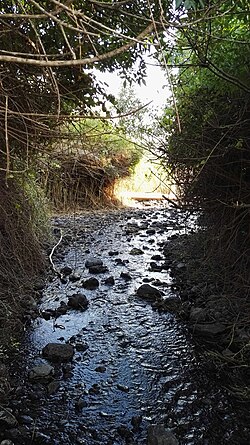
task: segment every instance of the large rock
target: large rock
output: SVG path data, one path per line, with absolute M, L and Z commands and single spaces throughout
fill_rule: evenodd
M 54 372 L 54 368 L 50 365 L 46 364 L 41 364 L 43 365 L 38 365 L 32 368 L 29 373 L 29 378 L 31 381 L 46 380 L 50 379 L 52 376 Z
M 56 343 L 49 343 L 43 348 L 42 352 L 43 356 L 49 360 L 54 361 L 62 362 L 69 361 L 73 358 L 74 353 L 74 349 L 72 345 L 68 344 Z
M 178 445 L 179 443 L 176 437 L 170 429 L 166 429 L 163 425 L 150 425 L 148 429 L 148 436 L 147 445 Z
M 156 288 L 148 284 L 142 284 L 137 290 L 137 295 L 145 299 L 152 301 L 156 301 L 161 299 L 162 297 L 162 293 Z
M 92 277 L 86 280 L 81 283 L 83 288 L 90 290 L 94 290 L 98 288 L 99 286 L 99 282 L 96 278 Z
M 89 304 L 89 302 L 87 298 L 84 294 L 78 293 L 77 293 L 68 297 L 68 306 L 74 309 L 82 310 L 86 310 Z

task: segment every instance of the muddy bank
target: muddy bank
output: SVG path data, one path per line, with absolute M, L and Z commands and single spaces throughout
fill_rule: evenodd
M 249 425 L 237 406 L 224 389 L 219 378 L 198 353 L 187 325 L 177 313 L 183 312 L 179 289 L 171 275 L 174 269 L 180 271 L 186 269 L 184 262 L 171 256 L 171 242 L 195 229 L 195 220 L 177 211 L 172 211 L 164 209 L 131 210 L 102 214 L 54 218 L 54 229 L 56 241 L 61 240 L 53 255 L 53 265 L 55 270 L 51 271 L 44 289 L 40 289 L 39 317 L 33 321 L 18 350 L 11 352 L 12 397 L 0 416 L 1 428 L 0 438 L 21 445 L 32 444 L 87 444 L 150 445 L 165 444 L 249 444 Z

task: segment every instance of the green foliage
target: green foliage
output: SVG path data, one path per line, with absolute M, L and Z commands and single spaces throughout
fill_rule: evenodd
M 34 170 L 29 170 L 20 180 L 19 184 L 23 193 L 29 204 L 29 206 L 32 210 L 32 219 L 31 217 L 32 230 L 34 235 L 40 243 L 48 242 L 50 235 L 49 208 L 49 203 L 41 187 L 37 178 L 37 175 Z
M 142 140 L 146 125 L 145 119 L 148 112 L 148 107 L 145 107 L 142 103 L 136 96 L 134 89 L 131 85 L 126 84 L 122 87 L 116 100 L 115 105 L 117 112 L 120 116 L 117 125 L 121 130 L 126 135 L 134 140 L 140 141 Z
M 248 122 L 250 110 L 250 84 L 249 80 L 250 40 L 250 27 L 247 18 L 248 7 L 245 2 L 235 4 L 230 8 L 231 2 L 224 2 L 217 5 L 217 14 L 212 16 L 210 20 L 200 20 L 192 28 L 180 31 L 177 36 L 178 46 L 174 55 L 181 66 L 175 80 L 176 101 L 181 124 L 181 132 L 179 131 L 176 119 L 176 111 L 170 106 L 166 108 L 163 124 L 168 134 L 169 147 L 166 151 L 166 156 L 171 165 L 175 167 L 178 178 L 182 184 L 186 193 L 199 201 L 213 204 L 219 200 L 228 204 L 238 201 L 246 202 L 248 194 L 248 183 L 250 158 L 249 153 L 249 133 Z
M 87 158 L 94 158 L 105 168 L 109 168 L 110 172 L 112 171 L 115 176 L 123 175 L 128 173 L 127 169 L 134 166 L 140 160 L 141 153 L 137 145 L 128 138 L 125 137 L 121 128 L 115 126 L 110 122 L 106 120 L 96 119 L 83 119 L 76 123 L 72 123 L 69 128 L 70 133 L 76 135 L 80 142 L 73 144 L 72 152 L 84 153 Z M 119 168 L 116 173 L 116 168 Z

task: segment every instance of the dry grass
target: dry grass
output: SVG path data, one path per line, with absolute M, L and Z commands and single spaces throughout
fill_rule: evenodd
M 43 270 L 45 262 L 40 243 L 34 234 L 32 218 L 32 211 L 29 203 L 23 192 L 13 180 L 6 181 L 3 174 L 0 178 L 0 267 L 0 342 L 3 344 L 11 342 L 12 340 L 22 327 L 25 302 L 25 297 L 31 290 L 34 285 L 35 279 Z
M 47 197 L 55 210 L 63 212 L 75 211 L 81 209 L 111 207 L 115 205 L 120 205 L 116 197 L 114 188 L 117 175 L 123 174 L 128 174 L 128 166 L 121 161 L 120 172 L 117 164 L 114 169 L 105 167 L 100 159 L 84 155 L 68 154 L 62 153 L 56 155 L 56 167 L 49 164 L 45 171 L 41 176 L 41 185 L 44 190 Z

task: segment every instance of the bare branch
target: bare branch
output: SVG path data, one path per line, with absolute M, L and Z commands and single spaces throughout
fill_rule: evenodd
M 34 60 L 30 58 L 11 56 L 4 55 L 0 55 L 0 62 L 12 63 L 21 64 L 44 67 L 62 67 L 69 66 L 90 65 L 106 60 L 110 58 L 115 57 L 133 47 L 139 42 L 140 42 L 154 30 L 154 24 L 150 23 L 138 36 L 131 41 L 124 45 L 106 53 L 97 56 L 84 58 L 85 59 L 67 60 Z M 41 58 L 43 57 L 41 54 Z

